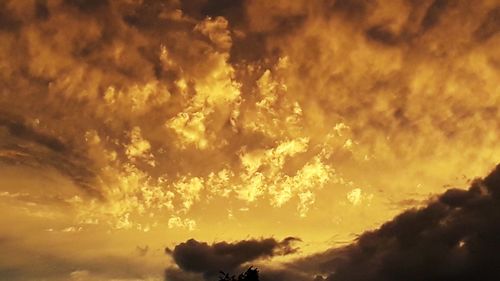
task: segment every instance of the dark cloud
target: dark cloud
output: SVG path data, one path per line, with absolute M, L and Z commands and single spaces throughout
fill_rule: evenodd
M 6 6 L 7 2 L 0 2 L 0 31 L 15 31 L 19 29 L 21 25 L 22 24 L 20 20 L 13 16 L 10 10 Z
M 37 0 L 35 3 L 35 14 L 38 19 L 45 20 L 50 16 L 50 12 L 47 5 L 47 1 L 45 0 Z
M 329 0 L 324 2 L 325 7 L 327 7 L 326 11 L 333 14 L 338 13 L 344 16 L 350 20 L 358 20 L 365 16 L 373 3 L 370 3 L 373 1 L 357 0 Z
M 233 26 L 241 26 L 245 23 L 246 19 L 245 6 L 245 1 L 241 0 L 182 0 L 180 6 L 183 12 L 191 16 L 200 20 L 206 17 L 214 17 L 221 16 L 229 20 L 230 24 Z
M 382 25 L 376 25 L 376 26 L 369 28 L 366 32 L 367 37 L 373 40 L 389 45 L 396 45 L 399 41 L 399 36 L 390 30 L 386 27 Z
M 245 240 L 233 243 L 224 242 L 220 242 L 210 245 L 204 242 L 199 242 L 193 239 L 187 241 L 176 246 L 171 253 L 172 256 L 179 268 L 187 272 L 200 273 L 207 277 L 216 275 L 220 270 L 232 272 L 248 262 L 263 258 L 269 258 L 278 255 L 285 255 L 297 252 L 297 248 L 293 247 L 293 243 L 299 241 L 297 238 L 289 237 L 281 241 L 278 241 L 272 238 L 257 240 Z
M 36 131 L 26 125 L 20 121 L 17 121 L 12 118 L 7 118 L 4 114 L 0 113 L 0 127 L 5 127 L 12 136 L 34 142 L 56 152 L 63 152 L 67 149 L 63 142 L 56 138 Z
M 65 0 L 65 1 L 68 5 L 76 7 L 81 10 L 85 12 L 91 12 L 96 10 L 97 9 L 104 7 L 108 5 L 108 1 L 106 0 Z
M 476 180 L 468 190 L 450 189 L 423 208 L 406 211 L 374 231 L 362 234 L 355 244 L 338 249 L 332 249 L 322 254 L 303 259 L 290 267 L 295 270 L 299 268 L 306 271 L 328 274 L 327 281 L 359 281 L 424 280 L 428 281 L 439 280 L 499 280 L 500 272 L 497 266 L 500 262 L 499 249 L 500 223 L 500 164 L 492 173 L 482 180 Z
M 500 32 L 500 6 L 499 6 L 489 11 L 487 15 L 481 24 L 476 30 L 474 33 L 475 38 L 480 41 L 483 41 L 488 39 Z
M 424 31 L 429 29 L 433 27 L 438 24 L 440 18 L 445 11 L 448 6 L 449 6 L 450 2 L 449 0 L 435 0 L 429 7 L 427 10 L 425 15 L 421 23 L 422 28 Z
M 82 155 L 82 153 L 75 150 L 70 151 L 67 144 L 62 140 L 57 137 L 41 132 L 20 117 L 0 112 L 0 163 L 17 164 L 21 164 L 32 167 L 49 166 L 54 168 L 71 179 L 78 185 L 91 195 L 100 196 L 99 192 L 94 187 L 95 174 L 91 162 Z

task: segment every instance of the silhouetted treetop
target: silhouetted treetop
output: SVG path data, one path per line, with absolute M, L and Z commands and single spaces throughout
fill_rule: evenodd
M 239 275 L 237 279 L 234 275 L 230 276 L 229 273 L 226 273 L 222 271 L 220 271 L 219 281 L 259 281 L 259 278 L 258 269 L 251 266 L 244 272 L 240 274 Z

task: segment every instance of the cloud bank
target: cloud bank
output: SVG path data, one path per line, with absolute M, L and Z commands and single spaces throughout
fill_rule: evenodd
M 497 280 L 500 274 L 496 265 L 500 260 L 498 241 L 500 226 L 498 222 L 500 211 L 500 165 L 484 179 L 475 180 L 468 190 L 458 189 L 450 189 L 429 203 L 426 207 L 407 211 L 397 216 L 392 220 L 382 225 L 379 229 L 362 234 L 354 244 L 342 248 L 332 249 L 322 254 L 304 259 L 291 266 L 297 269 L 302 268 L 328 274 L 327 281 L 352 280 Z
M 361 234 L 355 243 L 341 248 L 333 248 L 322 253 L 286 263 L 278 268 L 263 264 L 261 268 L 262 280 L 325 280 L 329 281 L 428 280 L 497 280 L 500 276 L 497 265 L 500 260 L 498 240 L 500 236 L 500 165 L 486 177 L 475 180 L 469 189 L 450 189 L 431 201 L 425 207 L 404 212 L 384 224 L 378 229 Z M 221 268 L 232 271 L 244 262 L 252 261 L 263 248 L 264 242 L 248 241 L 231 244 L 222 242 L 209 246 L 205 243 L 190 240 L 177 246 L 173 253 L 174 259 L 181 269 L 190 272 L 215 272 Z M 271 256 L 271 247 L 265 247 L 264 255 Z M 205 280 L 215 279 L 209 273 Z M 276 241 L 270 240 L 274 246 L 279 245 Z M 246 245 L 251 246 L 250 252 Z

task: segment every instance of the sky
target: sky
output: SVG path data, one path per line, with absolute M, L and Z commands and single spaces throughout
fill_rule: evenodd
M 496 0 L 369 0 L 0 0 L 0 259 L 0 280 L 46 281 L 187 281 L 216 280 L 219 269 L 236 273 L 253 264 L 260 268 L 264 280 L 319 281 L 412 280 L 408 273 L 428 280 L 477 276 L 495 271 L 481 266 L 485 260 L 499 260 L 494 253 L 498 204 L 500 148 L 500 2 Z M 408 261 L 401 256 L 416 257 Z

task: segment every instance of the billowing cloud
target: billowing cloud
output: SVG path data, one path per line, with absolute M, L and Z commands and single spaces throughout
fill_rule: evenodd
M 392 4 L 361 1 L 224 1 L 54 1 L 5 1 L 1 7 L 5 22 L 1 35 L 2 84 L 1 107 L 1 161 L 54 168 L 85 190 L 87 195 L 64 199 L 79 209 L 81 221 L 104 221 L 115 227 L 138 227 L 138 219 L 147 213 L 169 212 L 168 217 L 195 221 L 192 211 L 196 206 L 223 200 L 251 206 L 264 199 L 275 209 L 294 208 L 297 218 L 307 217 L 330 189 L 338 190 L 339 195 L 362 187 L 366 194 L 375 194 L 371 204 L 382 209 L 382 199 L 377 199 L 374 190 L 384 185 L 389 193 L 400 188 L 377 174 L 379 168 L 395 170 L 393 177 L 404 177 L 393 167 L 404 165 L 417 184 L 448 184 L 464 163 L 476 163 L 463 173 L 470 178 L 492 166 L 497 148 L 493 143 L 497 139 L 498 115 L 497 57 L 494 48 L 498 26 L 495 20 L 498 7 L 485 0 L 470 8 L 466 1 L 425 1 L 417 3 L 399 0 Z M 437 173 L 430 161 L 441 167 L 450 161 L 455 163 Z M 482 150 L 477 154 L 471 143 Z
M 297 236 L 307 241 L 301 249 L 310 253 L 340 241 L 351 241 L 356 234 L 376 227 L 407 207 L 421 206 L 430 195 L 442 193 L 448 186 L 462 186 L 471 178 L 481 175 L 498 163 L 500 129 L 500 73 L 498 5 L 495 1 L 400 0 L 388 1 L 343 0 L 297 1 L 128 0 L 124 1 L 42 0 L 0 0 L 0 209 L 8 215 L 0 219 L 0 233 L 29 241 L 32 249 L 54 249 L 54 256 L 64 256 L 64 248 L 72 246 L 129 255 L 113 242 L 134 241 L 131 252 L 145 240 L 152 241 L 149 249 L 163 249 L 195 236 L 202 241 L 227 241 L 246 237 Z M 74 246 L 68 237 L 76 233 L 93 241 Z M 75 278 L 92 275 L 92 269 L 76 268 Z M 95 253 L 81 251 L 82 259 L 96 258 Z M 160 237 L 171 237 L 168 246 Z
M 232 243 L 224 242 L 220 242 L 210 245 L 204 242 L 199 242 L 193 239 L 187 241 L 178 245 L 170 252 L 175 262 L 179 268 L 187 272 L 201 273 L 208 278 L 213 278 L 221 271 L 232 272 L 249 262 L 264 258 L 271 258 L 277 255 L 286 255 L 294 253 L 299 249 L 293 246 L 293 243 L 301 240 L 293 237 L 288 237 L 281 241 L 270 238 L 258 240 L 245 240 Z

